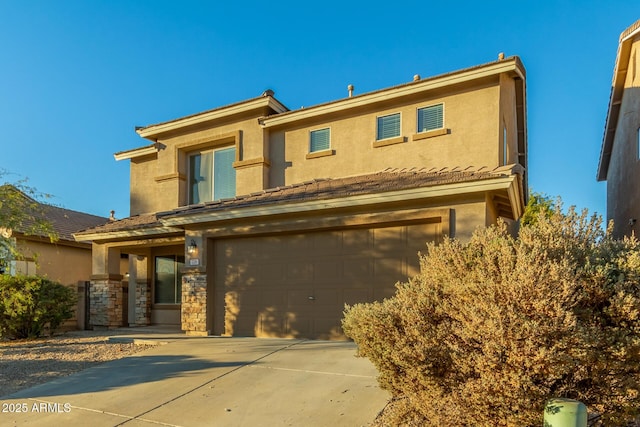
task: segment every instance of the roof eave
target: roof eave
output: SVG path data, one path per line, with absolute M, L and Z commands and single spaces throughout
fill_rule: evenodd
M 237 114 L 245 113 L 253 110 L 267 107 L 279 113 L 288 111 L 288 108 L 274 97 L 267 95 L 245 101 L 228 106 L 218 108 L 204 112 L 181 118 L 136 129 L 139 136 L 154 141 L 164 134 L 177 131 L 183 128 L 201 124 Z
M 79 242 L 86 242 L 129 239 L 137 239 L 142 237 L 146 237 L 175 234 L 184 232 L 179 228 L 168 227 L 164 226 L 154 226 L 156 227 L 129 229 L 131 230 L 120 230 L 101 232 L 97 231 L 81 232 L 73 234 L 74 239 Z
M 622 99 L 628 66 L 630 58 L 631 46 L 634 40 L 640 33 L 640 19 L 623 32 L 620 37 L 612 81 L 610 97 L 606 119 L 602 145 L 599 161 L 597 175 L 597 181 L 606 181 L 611 156 Z
M 504 176 L 476 181 L 455 183 L 433 186 L 408 189 L 319 200 L 303 201 L 287 203 L 275 203 L 269 206 L 249 206 L 204 212 L 191 213 L 187 212 L 165 216 L 159 219 L 165 226 L 177 227 L 236 219 L 258 217 L 270 215 L 328 211 L 328 210 L 389 203 L 425 199 L 429 198 L 486 192 L 500 190 L 511 191 L 517 181 L 518 174 Z M 523 199 L 517 196 L 511 197 L 512 203 L 521 204 Z M 514 213 L 522 211 L 523 207 L 512 206 Z
M 402 85 L 380 90 L 319 105 L 293 111 L 283 114 L 266 117 L 259 120 L 261 125 L 266 128 L 285 124 L 327 114 L 339 112 L 371 104 L 396 98 L 400 98 L 423 92 L 467 82 L 503 73 L 511 73 L 524 80 L 526 75 L 525 69 L 518 57 L 514 56 L 506 59 L 479 66 L 421 80 Z
M 114 157 L 116 161 L 137 158 L 149 155 L 155 154 L 159 151 L 161 147 L 159 143 L 155 143 L 150 145 L 120 152 L 114 153 Z

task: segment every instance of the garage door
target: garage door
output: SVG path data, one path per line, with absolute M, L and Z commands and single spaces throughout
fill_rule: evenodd
M 214 276 L 213 311 L 214 333 L 239 336 L 280 337 L 301 337 L 325 339 L 344 339 L 340 324 L 345 304 L 378 300 L 394 295 L 396 281 L 404 281 L 418 272 L 419 265 L 417 251 L 424 251 L 426 242 L 434 240 L 441 235 L 439 222 L 367 229 L 352 229 L 261 237 L 216 240 L 214 246 Z

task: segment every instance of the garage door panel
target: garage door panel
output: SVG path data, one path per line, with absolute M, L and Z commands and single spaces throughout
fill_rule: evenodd
M 304 282 L 311 283 L 313 276 L 313 263 L 309 261 L 301 261 L 293 260 L 286 264 L 285 273 L 286 271 L 285 280 L 292 282 Z
M 292 310 L 309 311 L 312 307 L 311 305 L 313 296 L 311 288 L 298 290 L 294 289 L 290 289 L 286 291 L 287 298 L 287 309 Z
M 403 256 L 402 258 L 386 258 L 376 259 L 374 262 L 374 275 L 377 282 L 380 278 L 385 280 L 394 277 L 398 277 L 398 275 L 406 276 L 406 262 Z
M 385 299 L 395 295 L 395 283 L 407 281 L 408 277 L 417 273 L 419 265 L 417 252 L 425 247 L 427 241 L 438 238 L 438 224 L 414 224 L 409 226 L 396 226 L 384 228 L 336 230 L 293 235 L 242 238 L 216 241 L 214 286 L 217 292 L 216 325 L 220 323 L 219 311 L 231 311 L 225 315 L 223 329 L 232 334 L 254 334 L 258 336 L 306 337 L 315 338 L 327 337 L 335 338 L 342 334 L 340 326 L 344 305 Z M 223 306 L 223 301 L 232 302 L 228 307 Z
M 332 256 L 330 259 L 322 261 L 315 261 L 313 265 L 314 279 L 314 283 L 323 282 L 334 283 L 339 280 L 342 275 L 342 261 L 336 256 Z
M 344 277 L 356 283 L 361 283 L 366 284 L 372 277 L 373 279 L 374 261 L 371 259 L 354 258 L 345 259 L 343 262 Z
M 340 231 L 332 231 L 334 232 L 318 233 L 313 233 L 310 235 L 313 239 L 313 245 L 314 253 L 319 257 L 335 255 L 337 253 L 341 250 L 343 243 L 343 233 Z
M 369 302 L 373 300 L 373 294 L 372 290 L 368 287 L 363 289 L 345 289 L 343 293 L 344 303 L 346 304 L 353 305 L 359 303 Z
M 273 287 L 271 286 L 281 287 L 281 283 L 285 280 L 285 263 L 275 261 L 270 263 L 262 263 L 258 264 L 259 276 L 261 279 L 261 284 L 267 287 Z
M 368 229 L 362 229 L 358 230 L 350 230 L 346 232 L 343 232 L 343 243 L 342 247 L 343 253 L 355 253 L 370 249 L 372 246 L 373 239 L 372 235 L 372 231 Z
M 395 287 L 386 287 L 384 288 L 376 288 L 374 291 L 374 296 L 373 300 L 376 301 L 383 301 L 384 299 L 393 297 L 395 294 Z

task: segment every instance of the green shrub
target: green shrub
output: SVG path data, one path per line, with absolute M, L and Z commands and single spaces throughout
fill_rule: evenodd
M 407 283 L 398 284 L 395 296 L 382 302 L 346 306 L 343 322 L 344 332 L 357 343 L 359 355 L 368 357 L 379 370 L 379 382 L 401 405 L 393 424 L 412 423 L 434 426 L 541 426 L 545 402 L 553 396 L 581 400 L 593 411 L 602 413 L 604 425 L 623 425 L 637 414 L 640 404 L 640 245 L 636 239 L 615 240 L 601 227 L 601 219 L 571 209 L 564 215 L 559 207 L 553 211 L 540 214 L 531 225 L 521 228 L 517 239 L 510 236 L 504 224 L 477 231 L 467 244 L 450 238 L 439 245 L 430 244 L 426 255 L 421 257 L 421 272 Z
M 66 320 L 71 318 L 75 313 L 76 296 L 72 289 L 59 283 L 51 281 L 45 278 L 36 276 L 16 276 L 0 275 L 0 336 L 11 339 L 26 338 L 33 338 L 41 336 L 47 326 L 51 334 Z

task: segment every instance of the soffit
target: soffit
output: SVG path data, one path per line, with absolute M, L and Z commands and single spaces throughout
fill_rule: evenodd
M 90 241 L 137 238 L 148 236 L 164 236 L 182 232 L 182 230 L 164 226 L 154 213 L 138 215 L 118 220 L 112 220 L 99 226 L 86 229 L 74 233 L 74 238 L 78 241 Z
M 623 31 L 620 36 L 617 55 L 612 79 L 612 83 L 608 108 L 597 174 L 597 180 L 602 181 L 606 180 L 612 151 L 619 114 L 621 106 L 628 66 L 629 65 L 631 49 L 633 43 L 640 34 L 640 19 Z

